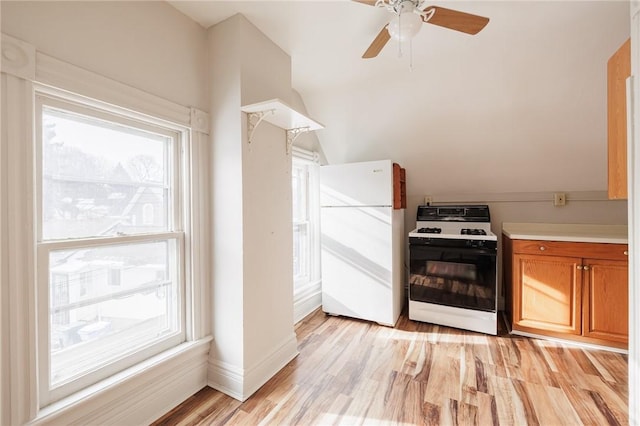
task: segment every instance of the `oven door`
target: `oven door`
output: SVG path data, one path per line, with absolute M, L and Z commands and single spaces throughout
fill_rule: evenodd
M 447 247 L 435 245 L 410 244 L 409 300 L 493 312 L 497 311 L 496 247 Z

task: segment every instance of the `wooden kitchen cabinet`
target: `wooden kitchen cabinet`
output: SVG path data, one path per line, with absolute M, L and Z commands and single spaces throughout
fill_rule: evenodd
M 623 261 L 592 259 L 584 259 L 584 266 L 589 269 L 583 270 L 585 280 L 583 302 L 583 335 L 587 337 L 624 343 L 628 343 L 628 261 Z
M 612 55 L 607 64 L 607 117 L 608 139 L 608 198 L 613 199 L 627 199 L 627 127 L 626 94 L 626 81 L 631 73 L 631 63 L 630 38 Z
M 538 240 L 513 240 L 503 237 L 505 277 L 511 300 L 506 301 L 513 331 L 577 340 L 589 343 L 625 348 L 628 341 L 628 277 L 627 244 L 617 244 L 545 241 Z
M 580 310 L 582 289 L 577 268 L 581 261 L 579 258 L 551 256 L 515 254 L 513 262 L 515 280 L 513 290 L 513 324 L 524 329 L 533 329 L 580 335 L 581 331 L 581 314 Z

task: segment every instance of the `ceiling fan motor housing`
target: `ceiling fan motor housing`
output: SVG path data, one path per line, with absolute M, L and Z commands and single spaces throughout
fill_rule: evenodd
M 409 12 L 413 12 L 413 10 L 417 8 L 419 2 L 416 0 L 398 0 L 390 2 L 393 8 L 393 10 L 398 14 Z
M 416 8 L 418 1 L 410 0 L 401 0 L 393 3 L 393 9 L 396 14 L 389 23 L 388 30 L 392 39 L 402 42 L 407 41 L 415 36 L 419 31 L 422 26 L 423 21 L 420 10 Z

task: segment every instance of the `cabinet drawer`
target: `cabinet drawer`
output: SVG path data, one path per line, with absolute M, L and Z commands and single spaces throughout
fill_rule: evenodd
M 535 240 L 513 240 L 513 253 L 524 254 L 543 255 L 562 256 L 618 260 L 628 260 L 628 246 L 624 244 L 591 243 L 573 242 L 566 242 Z

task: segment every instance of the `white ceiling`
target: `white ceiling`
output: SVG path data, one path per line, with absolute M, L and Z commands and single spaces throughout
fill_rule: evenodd
M 409 69 L 409 55 L 399 58 L 397 46 L 391 41 L 377 58 L 365 60 L 360 57 L 391 16 L 385 10 L 349 1 L 174 1 L 169 3 L 206 28 L 240 12 L 292 58 L 292 87 L 301 94 L 309 114 L 327 127 L 317 133 L 329 162 L 339 162 L 391 158 L 402 163 L 407 169 L 410 190 L 433 193 L 468 192 L 471 181 L 479 191 L 601 190 L 606 186 L 606 60 L 629 35 L 629 2 L 618 1 L 433 1 L 437 5 L 489 17 L 491 22 L 476 37 L 432 25 L 425 25 L 413 41 L 413 68 Z
M 360 58 L 373 39 L 392 16 L 386 10 L 351 1 L 325 0 L 314 1 L 302 0 L 276 1 L 178 1 L 168 2 L 206 28 L 215 24 L 237 13 L 241 13 L 287 53 L 292 59 L 294 89 L 303 92 L 322 90 L 337 86 L 351 85 L 365 77 L 377 76 L 382 77 L 399 70 L 405 71 L 409 70 L 409 58 L 399 61 L 397 45 L 390 42 L 377 58 L 368 60 Z M 414 41 L 414 66 L 416 70 L 442 52 L 466 46 L 478 49 L 480 41 L 474 43 L 474 37 L 432 25 L 425 25 Z M 501 10 L 498 2 L 437 1 L 432 3 L 490 17 L 493 9 Z M 491 31 L 492 23 L 484 33 Z

